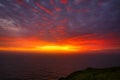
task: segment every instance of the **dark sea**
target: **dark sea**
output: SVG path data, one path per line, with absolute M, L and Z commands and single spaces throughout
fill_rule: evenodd
M 77 54 L 61 54 L 57 55 L 49 54 L 31 53 L 15 52 L 2 52 L 1 50 L 0 55 L 0 80 L 18 80 L 16 79 L 25 80 L 57 80 L 61 77 L 67 76 L 69 74 L 76 71 L 85 69 L 89 67 L 98 68 L 105 68 L 109 67 L 120 66 L 120 54 L 119 52 L 109 53 L 93 53 L 81 54 L 83 53 Z

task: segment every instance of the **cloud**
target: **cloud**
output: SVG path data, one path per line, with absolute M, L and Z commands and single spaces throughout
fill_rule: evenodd
M 62 39 L 72 37 L 83 36 L 89 34 L 100 34 L 104 36 L 106 34 L 113 33 L 119 36 L 120 32 L 119 26 L 120 24 L 119 22 L 120 20 L 119 16 L 120 12 L 118 8 L 119 6 L 119 1 L 117 0 L 104 0 L 98 1 L 90 0 L 51 0 L 49 1 L 45 0 L 41 1 L 37 0 L 36 1 L 30 0 L 21 0 L 11 1 L 11 3 L 8 2 L 4 0 L 3 1 L 1 0 L 0 2 L 6 6 L 5 8 L 1 8 L 0 15 L 3 18 L 0 18 L 0 30 L 3 32 L 0 32 L 0 35 L 5 35 L 3 34 L 10 35 L 20 35 L 27 36 L 32 37 L 30 36 L 35 36 L 41 39 L 49 41 L 55 41 L 59 39 Z M 97 5 L 100 3 L 102 5 Z M 63 4 L 61 4 L 61 1 L 62 1 Z M 18 6 L 20 7 L 18 9 L 17 5 Z M 106 38 L 109 38 L 107 35 Z M 17 6 L 13 6 L 16 4 Z M 96 37 L 98 36 L 93 36 Z
M 21 27 L 19 26 L 21 25 L 17 24 L 19 23 L 14 20 L 9 18 L 5 19 L 7 18 L 0 18 L 0 29 L 1 33 L 0 33 L 1 35 L 3 31 L 5 35 L 10 36 L 16 36 L 17 34 L 17 36 L 21 34 L 22 34 L 22 33 L 24 29 Z
M 7 30 L 10 31 L 19 32 L 20 31 L 19 27 L 16 26 L 14 21 L 9 19 L 0 19 L 0 25 L 3 30 Z

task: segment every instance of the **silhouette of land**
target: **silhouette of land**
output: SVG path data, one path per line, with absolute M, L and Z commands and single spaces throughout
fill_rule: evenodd
M 82 71 L 73 72 L 73 73 L 64 78 L 65 77 L 62 77 L 58 80 L 120 80 L 120 67 L 113 67 L 111 68 L 98 69 L 94 68 L 88 68 Z

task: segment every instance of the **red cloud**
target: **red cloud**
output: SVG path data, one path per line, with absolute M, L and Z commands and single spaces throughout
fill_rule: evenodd
M 67 4 L 68 2 L 68 0 L 61 0 L 62 5 L 63 4 Z

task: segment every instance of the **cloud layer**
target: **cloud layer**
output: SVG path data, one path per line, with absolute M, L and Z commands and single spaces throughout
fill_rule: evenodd
M 119 40 L 120 40 L 119 34 L 120 35 L 120 9 L 119 11 L 120 4 L 119 6 L 120 2 L 119 0 L 0 0 L 0 38 L 7 37 L 23 38 L 26 39 L 31 37 L 36 39 L 36 38 L 41 41 L 54 42 L 56 43 L 62 41 L 64 42 L 72 39 L 79 42 L 82 41 L 84 42 L 84 40 L 88 42 L 90 40 L 103 40 L 113 45 L 117 46 L 120 44 Z M 3 41 L 2 45 L 6 44 Z

